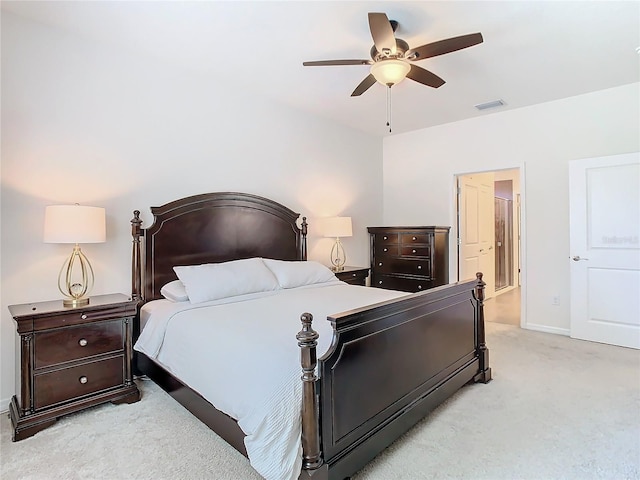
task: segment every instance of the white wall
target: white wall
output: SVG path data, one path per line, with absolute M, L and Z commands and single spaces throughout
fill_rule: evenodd
M 525 182 L 522 186 L 524 226 L 523 253 L 523 282 L 526 287 L 526 314 L 527 328 L 569 334 L 569 223 L 568 160 L 640 151 L 640 85 L 638 83 L 524 108 L 489 114 L 485 116 L 385 138 L 383 144 L 384 224 L 452 225 L 450 250 L 451 280 L 455 280 L 457 271 L 455 214 L 453 187 L 455 174 L 519 167 L 525 167 Z M 557 294 L 560 299 L 560 306 L 551 305 L 551 300 Z
M 191 194 L 218 191 L 241 191 L 269 197 L 310 218 L 309 257 L 327 263 L 332 241 L 314 235 L 314 218 L 341 214 L 353 216 L 354 237 L 343 240 L 351 264 L 367 266 L 369 261 L 366 226 L 381 223 L 382 141 L 256 97 L 239 85 L 227 85 L 126 52 L 116 51 L 3 12 L 2 19 L 2 238 L 0 352 L 0 410 L 5 409 L 14 390 L 14 323 L 7 310 L 7 305 L 60 298 L 56 285 L 58 270 L 72 246 L 42 243 L 44 207 L 49 204 L 77 203 L 107 207 L 107 243 L 82 246 L 96 272 L 95 294 L 115 292 L 130 293 L 130 221 L 133 209 L 141 209 L 147 227 L 150 220 L 149 208 Z

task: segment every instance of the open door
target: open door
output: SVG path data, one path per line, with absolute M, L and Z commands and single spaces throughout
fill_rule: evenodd
M 483 272 L 483 278 L 486 283 L 485 298 L 493 298 L 495 290 L 495 257 L 494 200 L 494 173 L 484 173 L 458 176 L 458 194 L 459 216 L 458 220 L 459 246 L 459 281 L 475 278 L 476 272 Z

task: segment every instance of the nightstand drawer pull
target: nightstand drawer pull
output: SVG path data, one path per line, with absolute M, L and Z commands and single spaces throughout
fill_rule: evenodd
M 383 239 L 386 240 L 389 238 L 386 236 L 384 236 Z
M 88 343 L 88 342 L 85 338 L 81 338 L 78 342 L 78 343 L 81 347 L 85 347 Z
M 381 280 L 378 282 L 381 286 L 383 283 L 383 281 Z
M 82 376 L 79 378 L 79 382 L 82 384 L 86 384 L 88 382 L 88 378 L 86 376 Z
M 419 289 L 417 290 L 422 290 L 422 286 L 420 285 L 419 284 L 417 288 Z
M 383 251 L 386 252 L 388 251 L 388 248 L 384 248 Z
M 352 276 L 355 277 L 358 275 L 355 273 L 353 273 Z
M 82 319 L 84 320 L 88 318 L 86 314 L 82 314 L 81 316 L 81 320 Z
M 383 264 L 384 263 L 380 262 L 379 261 L 378 266 L 382 266 Z

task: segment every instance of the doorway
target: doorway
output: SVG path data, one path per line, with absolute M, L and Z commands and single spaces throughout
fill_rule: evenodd
M 490 322 L 504 323 L 516 326 L 522 326 L 521 280 L 521 251 L 520 168 L 513 169 L 456 175 L 457 216 L 458 280 L 463 280 L 474 277 L 476 271 L 482 271 L 487 284 L 485 292 L 485 319 Z

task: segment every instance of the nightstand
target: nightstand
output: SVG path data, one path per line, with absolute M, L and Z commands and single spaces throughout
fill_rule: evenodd
M 83 307 L 63 307 L 62 300 L 9 306 L 10 312 L 16 322 L 19 339 L 17 350 L 19 370 L 17 381 L 18 393 L 10 400 L 9 413 L 13 428 L 13 441 L 24 439 L 53 424 L 60 417 L 104 402 L 121 403 L 132 403 L 140 400 L 140 394 L 133 380 L 131 367 L 132 351 L 132 326 L 137 304 L 124 294 L 91 296 L 89 304 Z
M 345 266 L 343 271 L 339 272 L 335 272 L 336 277 L 340 280 L 350 284 L 357 285 L 365 286 L 366 282 L 369 272 L 369 268 L 365 267 L 361 267 Z

